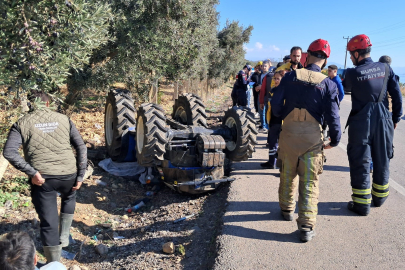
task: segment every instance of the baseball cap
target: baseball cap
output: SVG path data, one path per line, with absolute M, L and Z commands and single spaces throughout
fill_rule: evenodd
M 331 68 L 332 70 L 336 70 L 339 68 L 335 65 L 329 65 L 328 68 Z
M 287 60 L 290 59 L 290 55 L 286 55 L 283 59 L 283 60 Z

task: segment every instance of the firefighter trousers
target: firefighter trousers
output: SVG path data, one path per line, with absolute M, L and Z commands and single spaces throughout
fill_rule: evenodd
M 359 112 L 354 115 L 349 117 L 348 123 L 349 127 L 348 132 L 348 141 L 347 152 L 349 161 L 353 203 L 357 205 L 357 208 L 363 208 L 366 212 L 370 206 L 372 199 L 375 206 L 381 206 L 387 198 L 389 194 L 389 166 L 390 160 L 393 156 L 393 142 L 394 128 L 391 114 L 386 108 L 382 102 L 376 103 L 370 102 Z M 373 182 L 370 188 L 370 164 L 373 160 Z
M 280 147 L 279 158 L 282 162 L 280 177 L 279 196 L 279 204 L 282 211 L 295 211 L 296 203 L 294 197 L 297 187 L 299 191 L 297 225 L 300 230 L 314 227 L 316 223 L 316 218 L 318 210 L 319 182 L 319 174 L 321 174 L 323 169 L 323 140 L 321 132 L 322 130 L 319 122 L 308 113 L 306 109 L 301 109 L 295 108 L 284 120 L 279 142 Z

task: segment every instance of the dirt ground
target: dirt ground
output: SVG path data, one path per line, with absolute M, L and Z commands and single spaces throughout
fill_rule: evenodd
M 208 269 L 213 265 L 216 253 L 216 237 L 219 232 L 222 222 L 221 218 L 225 209 L 228 185 L 224 184 L 214 192 L 197 196 L 177 193 L 164 186 L 150 199 L 146 206 L 134 213 L 127 213 L 124 209 L 135 204 L 137 200 L 145 198 L 145 193 L 152 187 L 142 186 L 136 178 L 117 177 L 109 174 L 97 166 L 98 162 L 106 157 L 104 142 L 104 97 L 90 91 L 80 101 L 80 109 L 70 115 L 79 130 L 89 150 L 89 157 L 96 166 L 93 175 L 85 181 L 77 196 L 77 204 L 71 233 L 75 242 L 65 250 L 75 255 L 73 260 L 61 259 L 67 267 L 77 266 L 81 269 Z M 18 199 L 0 204 L 0 234 L 17 230 L 27 231 L 34 239 L 39 255 L 43 252 L 40 238 L 38 217 L 30 201 L 29 186 L 25 183 L 26 187 L 15 194 Z M 230 86 L 226 85 L 216 91 L 214 96 L 205 102 L 209 118 L 209 125 L 218 125 L 223 113 L 230 104 Z M 15 180 L 25 176 L 9 165 L 0 183 L 0 189 L 9 190 Z M 173 90 L 168 86 L 162 90 L 161 103 L 169 115 L 173 102 Z M 168 242 L 173 242 L 176 250 L 174 254 L 165 254 L 162 249 L 162 245 Z M 172 223 L 176 219 L 192 214 L 196 216 L 178 223 Z M 96 179 L 105 182 L 106 186 L 96 185 Z M 4 119 L 5 112 L 0 112 L 0 118 Z M 106 246 L 103 251 L 100 245 Z

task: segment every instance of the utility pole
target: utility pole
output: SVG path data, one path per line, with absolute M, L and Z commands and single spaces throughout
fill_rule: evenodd
M 346 69 L 347 54 L 347 45 L 346 47 L 346 51 L 345 60 L 344 69 Z M 343 37 L 343 39 L 347 39 L 347 43 L 348 45 L 349 35 L 347 38 Z

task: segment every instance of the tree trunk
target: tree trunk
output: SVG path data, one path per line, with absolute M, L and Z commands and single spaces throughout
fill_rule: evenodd
M 174 100 L 178 99 L 178 97 L 179 91 L 178 93 L 179 87 L 179 83 L 177 80 L 174 86 L 174 94 L 173 98 Z

